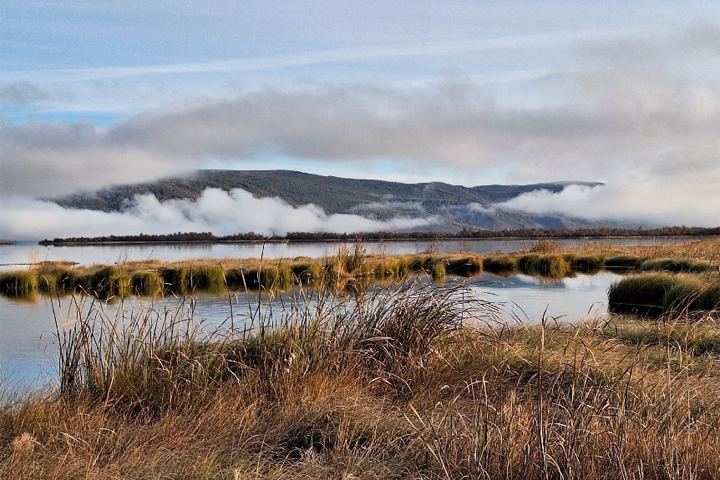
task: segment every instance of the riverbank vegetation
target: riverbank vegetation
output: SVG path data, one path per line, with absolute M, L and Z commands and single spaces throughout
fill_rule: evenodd
M 720 237 L 678 245 L 623 247 L 611 246 L 600 243 L 578 248 L 560 248 L 552 239 L 539 239 L 528 251 L 486 254 L 459 253 L 445 254 L 428 252 L 411 255 L 389 255 L 367 254 L 362 244 L 356 244 L 353 249 L 342 245 L 336 255 L 319 259 L 304 257 L 274 260 L 246 259 L 202 260 L 167 263 L 151 260 L 140 262 L 127 262 L 116 265 L 72 266 L 65 263 L 42 262 L 30 270 L 0 273 L 0 294 L 16 297 L 30 297 L 38 293 L 60 295 L 84 292 L 104 299 L 125 297 L 131 295 L 181 295 L 196 292 L 220 293 L 226 290 L 287 290 L 295 286 L 315 286 L 322 282 L 331 283 L 340 288 L 348 287 L 360 290 L 372 282 L 401 280 L 410 275 L 429 275 L 439 282 L 449 276 L 473 277 L 486 272 L 503 276 L 521 273 L 528 275 L 558 278 L 584 273 L 592 274 L 604 268 L 625 272 L 638 271 L 698 274 L 710 284 L 717 275 L 720 262 Z
M 38 242 L 42 245 L 79 245 L 131 243 L 217 243 L 270 242 L 359 242 L 442 240 L 467 239 L 516 238 L 597 238 L 620 237 L 658 237 L 681 236 L 720 236 L 720 227 L 696 227 L 674 226 L 649 229 L 629 229 L 610 227 L 570 229 L 508 229 L 499 231 L 482 229 L 464 229 L 457 232 L 395 232 L 389 231 L 358 233 L 302 232 L 290 232 L 285 235 L 276 235 L 270 236 L 249 232 L 223 236 L 217 236 L 209 232 L 179 232 L 171 234 L 151 235 L 147 234 L 133 235 L 114 235 L 98 237 L 75 237 L 48 239 Z
M 647 274 L 627 276 L 610 287 L 608 294 L 608 302 L 610 311 L 636 313 L 653 313 L 662 312 L 667 313 L 700 310 L 708 311 L 720 309 L 720 280 L 716 278 L 684 274 L 680 275 L 674 275 L 666 273 L 651 273 Z
M 0 410 L 0 478 L 87 478 L 280 479 L 289 478 L 400 479 L 584 479 L 589 478 L 670 479 L 719 479 L 720 471 L 720 326 L 713 315 L 672 315 L 653 322 L 615 316 L 612 320 L 594 319 L 576 325 L 556 324 L 551 318 L 536 326 L 508 326 L 497 319 L 494 305 L 477 298 L 461 285 L 409 281 L 354 296 L 339 297 L 326 285 L 306 293 L 280 312 L 259 313 L 250 326 L 226 324 L 209 333 L 194 322 L 191 305 L 180 300 L 177 309 L 158 311 L 152 305 L 119 318 L 107 318 L 102 307 L 86 308 L 79 299 L 67 322 L 58 322 L 60 387 L 54 392 L 7 396 Z

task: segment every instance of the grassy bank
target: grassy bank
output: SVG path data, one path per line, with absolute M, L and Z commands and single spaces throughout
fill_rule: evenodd
M 65 265 L 46 263 L 33 270 L 0 273 L 0 293 L 9 296 L 28 296 L 36 293 L 55 294 L 85 293 L 104 299 L 134 295 L 174 294 L 178 295 L 200 292 L 218 293 L 227 289 L 286 290 L 294 286 L 310 286 L 330 282 L 340 286 L 347 284 L 366 284 L 377 281 L 400 280 L 412 274 L 428 275 L 439 281 L 449 275 L 471 277 L 481 274 L 485 271 L 502 275 L 515 272 L 559 278 L 572 273 L 571 264 L 559 255 L 542 255 L 488 256 L 461 254 L 367 255 L 360 248 L 355 251 L 346 251 L 332 257 L 320 259 L 302 258 L 287 260 L 267 260 L 263 262 L 257 259 L 166 263 L 154 262 L 130 262 L 122 265 L 69 268 Z
M 297 304 L 273 315 L 271 329 L 257 328 L 270 317 L 256 318 L 255 330 L 201 332 L 181 304 L 172 315 L 148 308 L 120 322 L 95 309 L 61 329 L 60 392 L 6 400 L 0 411 L 0 478 L 181 478 L 185 479 L 316 478 L 453 478 L 532 479 L 628 478 L 641 479 L 720 479 L 720 326 L 711 318 L 668 318 L 658 323 L 628 321 L 622 318 L 573 326 L 508 327 L 494 322 L 494 307 L 471 296 L 463 287 L 410 282 L 339 300 L 328 289 L 314 290 L 315 302 Z
M 708 311 L 720 309 L 720 279 L 707 276 L 698 276 L 683 274 L 676 275 L 665 273 L 651 273 L 627 276 L 611 287 L 608 293 L 609 308 L 616 312 L 664 313 L 679 312 L 690 310 L 704 310 Z
M 577 272 L 593 273 L 605 268 L 698 273 L 716 271 L 720 260 L 720 241 L 708 241 L 674 248 L 675 257 L 666 256 L 667 250 L 651 252 L 643 247 L 602 249 L 598 246 L 578 249 L 558 249 L 552 241 L 542 239 L 531 250 L 504 254 L 474 254 L 460 253 L 448 254 L 428 253 L 412 255 L 368 255 L 360 244 L 353 249 L 344 249 L 334 256 L 320 259 L 306 258 L 261 261 L 256 259 L 201 260 L 167 263 L 157 261 L 135 262 L 109 266 L 71 267 L 65 264 L 44 263 L 31 270 L 0 273 L 0 294 L 18 297 L 32 296 L 37 293 L 54 294 L 87 293 L 103 299 L 133 295 L 175 294 L 181 295 L 200 291 L 218 293 L 227 289 L 286 290 L 296 285 L 305 286 L 331 281 L 337 284 L 365 284 L 376 281 L 399 280 L 413 274 L 427 274 L 440 281 L 448 275 L 471 277 L 487 272 L 499 275 L 523 274 L 556 278 L 573 275 Z

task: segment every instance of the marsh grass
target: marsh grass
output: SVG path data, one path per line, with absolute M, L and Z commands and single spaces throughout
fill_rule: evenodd
M 165 287 L 163 278 L 157 271 L 149 270 L 140 270 L 133 272 L 132 277 L 131 286 L 133 294 L 137 295 L 153 297 L 163 294 Z
M 291 266 L 291 271 L 296 283 L 300 286 L 311 286 L 317 284 L 321 277 L 321 266 L 316 263 L 309 262 L 307 263 L 296 263 Z
M 430 273 L 433 280 L 437 282 L 444 282 L 446 275 L 446 267 L 444 261 L 440 260 L 442 261 L 431 262 Z
M 601 257 L 594 255 L 567 254 L 563 257 L 569 265 L 571 269 L 580 271 L 586 273 L 596 273 L 605 267 L 605 261 Z
M 167 293 L 178 295 L 188 292 L 187 291 L 189 268 L 181 266 L 171 266 L 164 266 L 158 269 L 158 273 L 163 280 L 163 284 Z
M 556 241 L 552 239 L 539 239 L 534 242 L 530 249 L 530 252 L 535 253 L 547 254 L 551 253 L 555 253 L 559 251 L 560 247 Z
M 564 257 L 557 255 L 548 255 L 528 254 L 520 257 L 518 261 L 518 267 L 521 272 L 527 275 L 542 276 L 552 278 L 561 278 L 565 276 L 571 271 L 570 264 L 566 261 Z
M 639 266 L 643 270 L 648 270 L 674 272 L 689 272 L 696 273 L 705 272 L 711 269 L 711 265 L 709 261 L 699 260 L 684 258 L 658 258 L 646 260 Z
M 618 255 L 610 257 L 605 260 L 605 268 L 618 268 L 631 269 L 638 268 L 642 264 L 643 260 L 642 258 L 632 255 Z
M 188 281 L 187 288 L 191 291 L 202 291 L 212 293 L 219 293 L 224 291 L 226 287 L 225 275 L 223 269 L 220 265 L 202 265 L 190 269 L 190 271 L 187 277 Z
M 277 265 L 272 265 L 261 268 L 258 275 L 259 287 L 268 290 L 287 290 L 293 285 L 294 281 L 293 273 L 290 267 L 286 265 L 281 264 Z
M 307 286 L 325 282 L 332 282 L 338 287 L 399 280 L 414 274 L 430 276 L 439 282 L 455 275 L 470 277 L 486 272 L 507 276 L 519 271 L 528 275 L 556 278 L 573 275 L 575 271 L 592 274 L 603 268 L 634 270 L 638 268 L 679 271 L 691 273 L 713 273 L 720 261 L 720 240 L 715 239 L 683 245 L 644 247 L 615 247 L 600 245 L 540 253 L 549 248 L 538 246 L 533 253 L 518 252 L 504 255 L 491 254 L 487 255 L 426 253 L 413 255 L 369 255 L 362 244 L 341 247 L 335 255 L 321 259 L 301 258 L 264 262 L 260 259 L 224 259 L 221 264 L 214 260 L 195 260 L 187 262 L 168 263 L 152 260 L 110 266 L 72 267 L 61 262 L 41 262 L 35 270 L 36 283 L 27 277 L 23 285 L 13 286 L 12 274 L 20 278 L 23 274 L 6 273 L 1 275 L 0 294 L 9 296 L 28 295 L 25 291 L 64 295 L 84 291 L 102 298 L 122 298 L 130 294 L 153 295 L 156 291 L 159 276 L 164 294 L 179 295 L 203 292 L 222 293 L 227 289 L 273 289 L 286 290 L 295 285 Z M 263 267 L 271 267 L 266 274 L 261 274 Z
M 717 310 L 720 305 L 720 282 L 716 280 L 703 280 L 693 275 L 672 274 L 660 272 L 627 276 L 611 286 L 608 292 L 608 301 L 610 310 L 616 312 L 675 313 L 693 310 Z
M 513 275 L 518 272 L 519 268 L 517 259 L 514 257 L 506 255 L 500 256 L 491 256 L 483 258 L 483 267 L 485 271 L 501 276 L 508 276 Z
M 337 297 L 333 289 L 315 294 L 312 302 L 299 301 L 272 315 L 254 317 L 252 328 L 207 330 L 195 322 L 192 301 L 181 300 L 176 309 L 147 308 L 109 317 L 98 300 L 79 298 L 67 318 L 58 319 L 63 382 L 59 394 L 25 396 L 0 409 L 0 478 L 266 478 L 589 479 L 602 478 L 715 480 L 720 478 L 720 377 L 718 367 L 720 328 L 713 318 L 672 317 L 658 323 L 618 318 L 563 326 L 547 317 L 540 325 L 511 327 L 495 321 L 494 306 L 471 295 L 463 286 L 408 282 L 358 296 Z
M 186 402 L 202 403 L 201 399 L 213 394 L 216 388 L 229 380 L 261 371 L 264 379 L 269 380 L 285 371 L 274 371 L 279 367 L 305 370 L 327 365 L 324 355 L 331 355 L 333 362 L 360 363 L 386 385 L 402 391 L 415 375 L 419 375 L 436 338 L 461 327 L 471 293 L 460 286 L 442 288 L 426 283 L 408 283 L 375 290 L 372 294 L 337 299 L 333 290 L 323 290 L 309 303 L 290 308 L 277 317 L 271 312 L 255 312 L 241 330 L 231 330 L 224 324 L 209 333 L 194 321 L 194 302 L 184 300 L 174 309 L 142 309 L 127 316 L 121 306 L 116 317 L 107 317 L 102 303 L 92 300 L 89 307 L 76 302 L 73 311 L 77 317 L 74 321 L 58 321 L 60 359 L 61 397 L 72 398 L 80 396 L 100 401 L 128 414 L 150 414 L 182 406 Z M 262 270 L 273 273 L 273 266 Z
M 0 273 L 0 289 L 5 295 L 19 297 L 26 297 L 31 296 L 37 291 L 38 283 L 35 273 L 30 271 L 13 271 L 11 272 Z
M 83 284 L 89 284 L 85 277 L 87 276 L 87 272 L 82 272 L 61 263 L 47 263 L 41 265 L 39 269 L 34 270 L 38 280 L 38 290 L 43 293 L 64 295 L 78 292 L 83 289 Z
M 451 258 L 447 260 L 446 272 L 449 274 L 462 276 L 466 277 L 470 277 L 481 274 L 483 271 L 483 259 L 479 256 L 466 256 L 468 257 Z

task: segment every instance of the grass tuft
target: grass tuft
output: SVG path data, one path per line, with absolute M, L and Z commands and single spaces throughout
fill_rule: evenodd
M 164 291 L 164 285 L 163 278 L 157 271 L 147 270 L 141 270 L 133 272 L 132 277 L 131 286 L 133 294 L 145 296 L 153 296 L 162 295 Z
M 517 273 L 519 268 L 517 259 L 514 257 L 505 255 L 501 256 L 497 256 L 485 257 L 483 260 L 483 267 L 485 271 L 502 276 L 509 276 Z
M 7 296 L 22 298 L 31 296 L 37 291 L 38 283 L 35 273 L 31 271 L 23 270 L 15 271 L 0 273 L 0 290 Z
M 481 274 L 483 271 L 483 261 L 481 257 L 477 256 L 467 256 L 469 257 L 452 258 L 448 259 L 446 270 L 448 274 L 470 277 Z
M 555 255 L 547 255 L 529 254 L 521 256 L 518 262 L 518 266 L 521 272 L 527 275 L 538 275 L 551 278 L 561 278 L 571 271 L 570 265 L 563 256 Z
M 642 263 L 643 259 L 633 255 L 618 255 L 605 259 L 605 268 L 620 268 L 631 269 L 638 268 Z
M 537 253 L 545 254 L 554 253 L 560 250 L 558 243 L 552 239 L 539 239 L 534 242 L 530 249 L 530 252 Z
M 697 260 L 685 258 L 658 258 L 646 260 L 641 264 L 640 269 L 645 270 L 675 272 L 687 272 L 698 273 L 705 272 L 711 269 L 710 261 Z
M 595 273 L 601 270 L 605 265 L 605 263 L 601 257 L 593 255 L 579 255 L 571 254 L 564 257 L 572 269 L 587 273 Z
M 663 273 L 649 273 L 626 277 L 610 287 L 608 294 L 609 309 L 614 312 L 675 313 L 691 310 L 716 310 L 720 304 L 720 284 L 716 281 L 709 284 L 694 276 Z

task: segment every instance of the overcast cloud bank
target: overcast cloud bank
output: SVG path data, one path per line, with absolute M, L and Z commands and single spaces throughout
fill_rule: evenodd
M 83 121 L 0 123 L 0 195 L 44 198 L 121 183 L 135 183 L 189 172 L 215 161 L 262 167 L 264 159 L 282 157 L 302 161 L 325 162 L 342 172 L 345 167 L 357 172 L 383 161 L 392 174 L 440 167 L 464 182 L 484 174 L 507 183 L 530 183 L 571 179 L 604 182 L 607 188 L 571 187 L 558 194 L 534 192 L 508 202 L 505 207 L 537 213 L 557 212 L 592 219 L 610 218 L 659 224 L 718 225 L 720 214 L 720 86 L 711 79 L 720 54 L 720 25 L 701 25 L 657 38 L 602 39 L 581 44 L 576 53 L 583 61 L 574 68 L 557 69 L 524 84 L 527 93 L 539 101 L 516 104 L 468 80 L 437 82 L 430 87 L 404 89 L 383 83 L 343 85 L 323 83 L 294 87 L 257 89 L 226 98 L 200 98 L 140 113 L 105 128 Z M 141 198 L 135 211 L 119 218 L 134 233 L 155 212 L 169 223 L 180 222 L 171 230 L 200 229 L 202 225 L 226 226 L 231 220 L 222 208 L 214 210 L 201 199 L 193 207 L 171 204 L 145 209 Z M 3 200 L 4 236 L 27 235 L 35 229 L 64 228 L 50 235 L 59 236 L 69 233 L 72 213 L 54 210 L 51 204 Z M 44 102 L 58 95 L 80 99 L 82 92 L 64 93 L 26 80 L 0 88 L 0 94 L 8 104 Z M 326 217 L 309 207 L 291 212 L 284 207 L 286 230 L 295 230 L 293 217 L 308 215 L 303 222 L 324 229 L 344 230 L 344 218 Z M 93 217 L 96 222 L 78 222 L 73 234 L 92 234 L 77 231 L 81 225 L 101 225 L 119 231 L 107 217 Z M 220 196 L 211 193 L 207 196 L 225 207 L 241 194 Z M 276 231 L 284 229 L 277 223 L 260 221 L 255 230 Z M 10 204 L 24 208 L 26 217 L 18 216 Z M 231 217 L 253 226 L 246 217 Z M 231 233 L 247 229 L 238 223 Z M 684 65 L 710 66 L 685 70 Z M 17 224 L 7 222 L 10 214 Z
M 356 215 L 334 214 L 329 216 L 320 208 L 312 204 L 294 207 L 277 198 L 256 198 L 244 190 L 236 189 L 228 192 L 218 189 L 206 189 L 196 201 L 186 200 L 173 200 L 160 203 L 153 194 L 138 195 L 129 203 L 124 211 L 107 213 L 99 211 L 66 209 L 52 202 L 18 197 L 10 198 L 0 206 L 0 238 L 10 238 L 20 240 L 36 240 L 59 237 L 153 234 L 165 234 L 179 232 L 211 232 L 217 235 L 228 235 L 253 231 L 257 233 L 283 235 L 292 231 L 315 232 L 366 232 L 386 230 L 402 230 L 432 226 L 433 219 L 420 219 L 396 218 L 385 221 L 375 221 Z
M 591 187 L 579 185 L 572 185 L 557 193 L 542 189 L 523 194 L 507 202 L 496 204 L 497 207 L 539 214 L 558 214 L 580 217 L 592 220 L 613 220 L 625 222 L 637 221 L 638 225 L 663 226 L 681 225 L 705 227 L 715 227 L 720 225 L 720 195 L 715 184 L 700 183 L 695 186 L 693 194 L 700 200 L 688 201 L 689 193 L 684 186 L 670 184 L 665 186 L 664 192 L 657 191 L 657 187 L 650 183 L 631 183 L 620 185 L 611 185 Z

